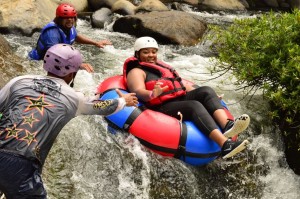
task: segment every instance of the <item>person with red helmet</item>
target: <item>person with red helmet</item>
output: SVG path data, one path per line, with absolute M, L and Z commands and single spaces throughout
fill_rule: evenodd
M 80 115 L 109 115 L 121 110 L 125 106 L 137 106 L 138 101 L 134 93 L 123 94 L 118 89 L 117 92 L 120 98 L 108 100 L 99 100 L 99 96 L 94 96 L 90 99 L 86 97 L 81 92 L 77 92 L 68 85 L 74 80 L 74 75 L 79 69 L 82 62 L 82 57 L 79 51 L 69 44 L 56 44 L 48 49 L 44 57 L 43 67 L 47 72 L 47 76 L 35 75 L 28 75 L 16 77 L 7 83 L 0 91 L 0 111 L 3 115 L 0 119 L 0 189 L 5 195 L 6 199 L 35 198 L 47 198 L 46 193 L 41 176 L 42 168 L 46 158 L 59 133 L 64 126 L 73 118 Z
M 75 29 L 77 18 L 77 13 L 75 8 L 70 4 L 62 3 L 57 7 L 56 12 L 56 16 L 53 21 L 44 26 L 42 30 L 38 40 L 35 48 L 30 51 L 28 55 L 30 59 L 35 60 L 42 60 L 47 50 L 52 46 L 59 43 L 73 44 L 75 42 L 92 45 L 102 48 L 107 45 L 111 45 L 112 44 L 109 40 L 105 40 L 95 41 L 86 37 L 82 34 L 78 34 L 76 28 Z M 81 68 L 86 70 L 89 72 L 93 72 L 93 68 L 90 64 L 84 63 L 81 66 Z

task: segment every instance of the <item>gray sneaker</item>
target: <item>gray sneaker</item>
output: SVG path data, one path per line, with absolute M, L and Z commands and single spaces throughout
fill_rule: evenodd
M 224 129 L 225 132 L 224 135 L 225 136 L 228 138 L 234 137 L 234 136 L 239 134 L 245 130 L 248 126 L 250 122 L 250 117 L 246 114 L 244 114 L 236 118 L 234 122 L 233 121 L 229 121 Z
M 226 159 L 231 157 L 235 155 L 245 149 L 250 143 L 248 140 L 240 141 L 233 141 L 230 139 L 228 139 L 223 145 L 221 151 L 221 155 L 223 159 Z

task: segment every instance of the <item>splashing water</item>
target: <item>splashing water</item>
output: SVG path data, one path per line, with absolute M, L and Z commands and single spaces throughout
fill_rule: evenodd
M 300 198 L 300 178 L 288 167 L 283 153 L 284 149 L 278 130 L 274 124 L 270 122 L 267 116 L 268 106 L 260 94 L 256 94 L 250 102 L 242 99 L 244 94 L 235 90 L 234 81 L 229 75 L 213 79 L 208 69 L 212 64 L 213 58 L 203 56 L 203 50 L 201 45 L 190 47 L 181 47 L 169 45 L 165 45 L 160 47 L 159 58 L 176 68 L 179 73 L 185 78 L 193 81 L 199 85 L 208 85 L 216 89 L 218 94 L 224 94 L 224 98 L 231 112 L 235 116 L 245 113 L 249 114 L 251 118 L 251 124 L 249 129 L 241 135 L 241 140 L 246 138 L 252 142 L 249 149 L 230 160 L 217 160 L 208 165 L 198 168 L 187 165 L 179 160 L 160 156 L 144 148 L 134 137 L 123 132 L 112 134 L 108 131 L 107 122 L 100 116 L 79 116 L 66 125 L 61 132 L 46 161 L 43 176 L 48 193 L 50 199 L 64 198 L 69 199 L 77 198 L 86 199 L 127 199 L 189 198 L 193 199 L 206 198 L 235 198 L 239 199 L 246 198 L 283 198 L 295 199 Z M 116 33 L 105 30 L 92 29 L 87 21 L 78 20 L 78 30 L 82 33 L 95 40 L 108 39 L 115 45 L 100 50 L 92 46 L 75 45 L 83 52 L 84 61 L 93 65 L 96 73 L 90 74 L 84 71 L 78 71 L 75 82 L 75 89 L 79 90 L 88 95 L 93 95 L 98 83 L 113 75 L 121 74 L 124 60 L 133 54 L 132 48 L 135 38 L 126 34 Z M 13 47 L 15 53 L 21 57 L 26 58 L 28 51 L 35 45 L 38 34 L 34 34 L 32 38 L 13 35 L 4 35 Z M 25 63 L 29 74 L 44 74 L 41 62 L 30 61 Z

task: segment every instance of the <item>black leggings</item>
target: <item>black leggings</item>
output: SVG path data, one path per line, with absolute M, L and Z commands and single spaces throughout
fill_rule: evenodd
M 187 93 L 185 96 L 174 99 L 176 100 L 169 101 L 160 106 L 153 108 L 158 111 L 174 117 L 180 119 L 178 112 L 180 112 L 183 116 L 183 120 L 188 120 L 193 121 L 196 126 L 205 134 L 208 136 L 213 130 L 219 128 L 216 122 L 212 117 L 214 112 L 219 109 L 223 109 L 222 105 L 219 98 L 213 89 L 207 86 L 203 86 L 195 89 Z

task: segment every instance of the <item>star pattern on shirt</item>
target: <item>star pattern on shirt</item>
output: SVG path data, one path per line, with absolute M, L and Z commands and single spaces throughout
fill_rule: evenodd
M 23 124 L 27 124 L 30 125 L 31 129 L 32 127 L 34 122 L 40 121 L 36 118 L 34 118 L 34 114 L 32 114 L 28 117 L 24 117 L 23 120 L 24 118 Z
M 52 104 L 45 102 L 45 101 L 44 97 L 45 98 L 44 94 L 42 95 L 41 95 L 37 98 L 24 97 L 28 100 L 29 104 L 30 103 L 26 109 L 24 110 L 27 111 L 35 109 L 37 109 L 43 116 L 44 110 L 45 107 L 49 107 L 53 106 Z
M 17 129 L 15 123 L 14 126 L 11 128 L 7 128 L 4 130 L 8 133 L 7 134 L 5 139 L 12 138 L 10 137 L 18 138 L 18 133 L 22 131 L 24 129 Z
M 26 135 L 18 140 L 26 141 L 28 145 L 28 146 L 33 142 L 37 142 L 36 137 L 37 132 L 33 133 L 29 132 L 30 131 L 25 130 Z

